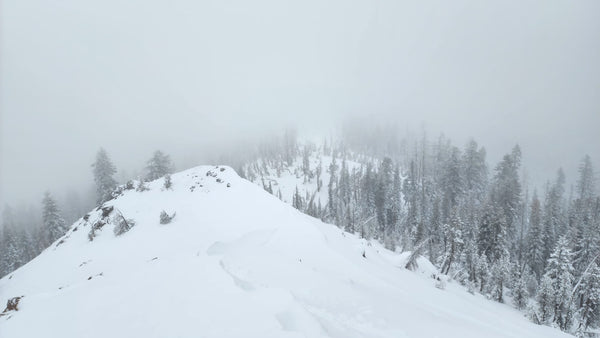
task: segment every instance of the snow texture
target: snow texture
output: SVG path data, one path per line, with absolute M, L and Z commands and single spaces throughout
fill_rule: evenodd
M 565 335 L 558 330 L 533 324 L 515 309 L 466 292 L 464 288 L 449 281 L 444 289 L 437 288 L 436 268 L 423 258 L 419 258 L 419 267 L 415 273 L 403 268 L 408 255 L 390 252 L 375 242 L 368 242 L 301 213 L 252 183 L 243 180 L 229 167 L 202 166 L 172 175 L 172 189 L 163 189 L 163 178 L 147 183 L 148 191 L 124 190 L 120 196 L 76 222 L 65 235 L 35 259 L 0 281 L 0 304 L 22 295 L 17 311 L 10 311 L 0 318 L 0 338 L 48 337 L 78 338 L 135 337 L 340 337 L 559 337 Z M 117 213 L 136 225 L 118 237 L 114 233 Z M 176 215 L 170 224 L 160 225 L 160 212 Z M 91 229 L 99 220 L 106 224 L 96 229 L 92 242 L 89 235 Z

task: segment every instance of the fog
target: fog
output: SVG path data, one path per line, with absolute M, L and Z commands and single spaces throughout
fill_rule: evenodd
M 67 189 L 85 190 L 92 184 L 91 165 L 98 147 L 105 147 L 124 177 L 141 168 L 154 149 L 161 149 L 170 154 L 179 169 L 217 159 L 219 152 L 237 148 L 293 125 L 306 135 L 328 135 L 349 119 L 397 124 L 401 129 L 418 133 L 425 129 L 432 138 L 442 132 L 461 147 L 471 136 L 488 149 L 488 161 L 493 164 L 517 142 L 522 146 L 526 174 L 539 186 L 562 166 L 572 181 L 582 155 L 589 154 L 600 169 L 600 1 L 430 1 L 414 3 L 394 1 L 159 1 L 2 0 L 0 14 L 0 152 L 0 203 L 39 202 L 44 189 L 62 193 Z

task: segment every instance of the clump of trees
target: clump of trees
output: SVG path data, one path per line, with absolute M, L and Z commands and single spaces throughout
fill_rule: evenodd
M 35 219 L 28 219 L 30 209 L 23 213 L 16 214 L 14 210 L 9 206 L 4 207 L 2 215 L 2 230 L 0 234 L 0 276 L 3 276 L 13 271 L 26 263 L 52 244 L 66 233 L 67 227 L 64 219 L 56 201 L 50 192 L 45 192 L 42 200 L 41 207 L 41 218 L 40 222 L 32 227 L 25 223 L 28 221 L 37 223 Z
M 106 202 L 127 190 L 135 190 L 144 191 L 148 189 L 145 182 L 164 177 L 164 189 L 172 189 L 172 184 L 170 174 L 174 169 L 169 156 L 160 151 L 156 151 L 146 164 L 144 177 L 135 186 L 133 180 L 129 180 L 123 185 L 119 186 L 115 176 L 117 170 L 106 150 L 100 147 L 92 166 L 92 172 L 95 185 L 94 191 L 80 193 L 75 191 L 68 191 L 61 204 L 65 207 L 62 211 L 57 200 L 50 192 L 45 192 L 41 204 L 14 209 L 7 205 L 2 208 L 2 216 L 0 222 L 0 277 L 8 274 L 28 262 L 64 235 L 68 231 L 68 226 L 78 219 L 95 206 L 101 206 Z M 136 224 L 131 220 L 127 220 L 120 214 L 115 216 L 110 220 L 106 219 L 97 223 L 95 230 L 91 231 L 90 240 L 106 224 L 111 222 L 115 224 L 114 233 L 118 236 L 130 230 Z

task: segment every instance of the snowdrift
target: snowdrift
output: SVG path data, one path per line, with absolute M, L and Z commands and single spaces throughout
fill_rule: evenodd
M 300 213 L 254 184 L 241 179 L 230 167 L 202 166 L 172 175 L 173 189 L 163 189 L 163 178 L 148 184 L 148 191 L 123 190 L 120 196 L 91 212 L 73 225 L 66 235 L 28 264 L 0 280 L 0 312 L 9 300 L 19 296 L 18 310 L 6 311 L 0 318 L 0 338 L 41 337 L 81 338 L 86 337 L 260 337 L 555 337 L 564 336 L 560 331 L 530 323 L 520 312 L 470 293 L 450 282 L 444 291 L 435 287 L 435 268 L 422 258 L 417 273 L 402 268 L 406 255 L 397 254 Z M 169 224 L 160 224 L 161 211 L 174 216 Z

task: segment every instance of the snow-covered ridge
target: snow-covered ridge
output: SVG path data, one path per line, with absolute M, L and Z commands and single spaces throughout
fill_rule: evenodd
M 172 189 L 165 189 L 163 178 L 147 183 L 147 191 L 123 190 L 120 195 L 76 222 L 65 235 L 37 258 L 0 281 L 0 304 L 4 305 L 12 297 L 23 296 L 16 311 L 10 311 L 0 318 L 0 337 L 104 337 L 470 337 L 546 337 L 563 336 L 558 330 L 532 324 L 517 311 L 505 306 L 465 292 L 463 288 L 449 282 L 445 290 L 436 288 L 435 269 L 424 259 L 420 259 L 421 273 L 414 273 L 403 268 L 407 256 L 388 251 L 375 242 L 371 243 L 301 213 L 252 183 L 242 179 L 229 167 L 201 166 L 172 175 Z M 160 224 L 161 211 L 175 216 L 169 224 Z M 115 231 L 123 219 L 128 224 L 127 231 Z

